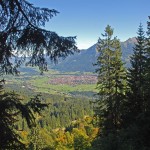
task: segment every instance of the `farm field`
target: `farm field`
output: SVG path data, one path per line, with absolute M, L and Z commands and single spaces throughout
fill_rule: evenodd
M 18 89 L 19 90 L 24 89 L 31 90 L 35 92 L 42 93 L 54 94 L 58 95 L 58 94 L 62 95 L 71 96 L 91 96 L 96 93 L 96 87 L 97 77 L 95 74 L 89 73 L 83 74 L 85 73 L 73 72 L 60 72 L 52 70 L 50 70 L 43 75 L 37 74 L 39 73 L 33 75 L 29 75 L 26 73 L 24 73 L 18 76 L 8 76 L 6 79 L 7 82 L 6 83 L 5 87 L 11 87 L 12 90 L 14 90 L 13 87 L 14 84 L 16 90 Z

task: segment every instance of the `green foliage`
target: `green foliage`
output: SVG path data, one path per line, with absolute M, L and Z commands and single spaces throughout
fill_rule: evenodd
M 77 47 L 75 45 L 75 37 L 62 37 L 58 36 L 55 32 L 48 31 L 42 28 L 50 19 L 58 13 L 56 10 L 52 9 L 35 7 L 30 3 L 25 0 L 2 0 L 0 3 L 0 65 L 0 75 L 7 74 L 18 74 L 18 67 L 24 63 L 27 56 L 28 58 L 26 65 L 34 66 L 38 66 L 41 72 L 46 71 L 47 69 L 47 61 L 45 57 L 46 56 L 52 61 L 56 62 L 60 57 L 64 58 L 70 54 L 72 54 L 77 51 Z M 24 118 L 30 128 L 35 125 L 34 113 L 41 113 L 39 112 L 48 105 L 40 102 L 39 96 L 30 99 L 32 100 L 25 104 L 21 102 L 19 96 L 12 92 L 10 93 L 1 93 L 0 98 L 0 106 L 1 110 L 0 114 L 1 118 L 0 125 L 1 129 L 0 142 L 1 149 L 23 149 L 25 148 L 24 144 L 20 141 L 20 137 L 17 132 L 15 128 L 15 124 L 20 114 L 22 118 Z
M 87 138 L 81 135 L 79 135 L 75 137 L 74 140 L 74 149 L 77 150 L 88 150 L 88 149 L 91 145 L 90 144 L 87 140 Z
M 137 42 L 137 43 L 134 48 L 134 52 L 131 58 L 131 67 L 128 72 L 128 84 L 129 90 L 127 93 L 127 99 L 125 105 L 124 104 L 125 109 L 123 119 L 124 117 L 124 126 L 125 130 L 128 134 L 127 133 L 128 138 L 127 142 L 133 140 L 130 143 L 134 149 L 138 150 L 149 149 L 150 145 L 147 143 L 150 143 L 146 140 L 149 139 L 149 131 L 150 123 L 148 118 L 150 117 L 149 108 L 149 99 L 147 90 L 150 86 L 149 82 L 150 83 L 147 79 L 147 75 L 149 71 L 148 72 L 147 65 L 149 64 L 147 54 L 148 43 L 145 41 L 147 41 L 145 37 L 142 25 L 140 24 L 138 31 Z
M 44 140 L 40 134 L 40 130 L 38 126 L 35 127 L 30 130 L 30 135 L 27 137 L 31 140 L 28 141 L 30 141 L 29 148 L 33 150 L 38 150 L 36 149 L 40 150 L 44 148 L 45 148 L 45 144 Z
M 42 75 L 41 77 L 40 73 L 38 73 L 36 75 L 28 73 L 25 71 L 23 72 L 25 73 L 18 76 L 15 76 L 13 77 L 9 75 L 4 78 L 7 80 L 7 85 L 6 83 L 5 88 L 16 91 L 22 94 L 26 92 L 28 96 L 34 92 L 51 94 L 56 95 L 65 95 L 70 97 L 72 96 L 92 98 L 95 93 L 96 95 L 97 90 L 95 88 L 97 77 L 94 73 L 93 75 L 92 73 L 87 75 L 79 73 L 73 72 L 71 74 L 64 72 L 65 73 L 54 71 L 56 70 L 50 70 Z M 60 79 L 60 83 L 59 81 Z
M 145 88 L 144 87 L 146 82 L 145 78 L 146 72 L 146 46 L 144 33 L 142 25 L 140 24 L 138 31 L 138 35 L 136 39 L 137 39 L 137 43 L 133 49 L 133 54 L 131 57 L 131 67 L 128 71 L 128 85 L 130 89 L 129 90 L 128 94 L 128 98 L 127 102 L 128 108 L 127 112 L 130 117 L 130 120 L 126 120 L 125 122 L 127 123 L 129 121 L 133 122 L 136 118 L 135 116 L 138 116 L 138 114 L 143 113 L 145 110 L 145 96 L 144 92 Z
M 105 30 L 105 34 L 103 35 L 104 39 L 99 38 L 97 45 L 97 49 L 99 53 L 99 56 L 97 60 L 97 64 L 99 68 L 97 69 L 98 75 L 98 81 L 97 86 L 99 98 L 99 100 L 97 100 L 98 108 L 95 110 L 100 119 L 100 127 L 105 129 L 106 133 L 116 132 L 119 128 L 120 128 L 122 120 L 121 119 L 121 115 L 122 115 L 120 111 L 122 108 L 122 104 L 124 100 L 125 95 L 126 81 L 126 73 L 125 69 L 121 60 L 121 48 L 119 40 L 116 37 L 112 38 L 113 34 L 113 29 L 108 25 Z
M 39 113 L 40 113 L 40 110 L 45 108 L 48 105 L 44 103 L 42 104 L 40 100 L 39 102 L 39 97 L 37 96 L 27 103 L 23 103 L 21 98 L 16 94 L 12 92 L 8 93 L 8 92 L 1 91 L 0 96 L 0 109 L 1 107 L 0 116 L 1 120 L 0 121 L 0 133 L 1 131 L 0 140 L 0 148 L 3 149 L 25 149 L 25 145 L 21 142 L 21 138 L 18 133 L 18 129 L 16 127 L 18 120 L 19 116 L 25 119 L 29 128 L 35 126 L 35 118 L 33 112 L 33 111 Z
M 13 74 L 18 72 L 17 68 L 25 61 L 26 56 L 28 56 L 27 65 L 38 66 L 41 72 L 47 70 L 47 61 L 45 57 L 46 56 L 53 61 L 57 62 L 58 58 L 62 57 L 63 58 L 77 51 L 77 47 L 75 45 L 75 37 L 63 37 L 59 36 L 54 32 L 45 30 L 41 27 L 44 27 L 46 22 L 48 22 L 50 19 L 58 14 L 58 11 L 53 9 L 43 8 L 36 7 L 27 1 L 23 0 L 2 0 L 0 3 L 0 54 L 1 52 L 0 60 L 0 64 L 1 74 L 5 73 L 8 74 L 10 73 Z M 14 61 L 12 63 L 11 58 L 14 57 Z
M 149 108 L 150 104 L 150 98 L 149 100 L 150 95 L 150 91 L 149 93 L 150 89 L 150 21 L 148 21 L 148 25 L 147 28 L 148 26 L 147 36 L 148 36 L 146 40 L 146 56 L 147 60 L 146 63 L 146 73 L 145 78 L 146 82 L 145 83 L 144 90 L 146 94 L 146 101 L 147 105 L 146 103 L 147 111 L 150 111 L 150 106 Z M 150 17 L 149 18 L 150 20 Z
M 46 149 L 55 150 L 53 149 L 64 150 L 92 150 L 91 143 L 94 139 L 96 136 L 98 132 L 97 128 L 94 127 L 92 123 L 93 119 L 92 117 L 86 117 L 83 119 L 77 120 L 70 125 L 70 128 L 73 128 L 69 132 L 67 128 L 58 128 L 48 131 L 48 130 L 37 127 L 36 134 L 33 134 L 33 132 L 31 130 L 28 137 L 29 144 L 27 147 L 32 150 L 37 149 L 41 150 Z M 87 135 L 85 127 L 90 127 L 92 131 L 92 133 L 91 135 Z
M 149 37 L 145 39 L 145 37 L 142 25 L 140 24 L 138 31 L 138 35 L 136 39 L 137 41 L 133 50 L 133 54 L 131 57 L 131 66 L 128 70 L 127 86 L 123 73 L 121 69 L 122 64 L 120 60 L 121 55 L 115 55 L 119 57 L 115 57 L 108 51 L 114 50 L 114 48 L 110 48 L 111 44 L 109 45 L 109 49 L 107 44 L 111 42 L 109 36 L 112 36 L 112 31 L 108 25 L 105 31 L 109 31 L 104 35 L 109 35 L 106 41 L 107 41 L 105 45 L 104 41 L 100 40 L 101 45 L 99 46 L 105 49 L 100 49 L 101 55 L 104 57 L 99 57 L 98 63 L 100 67 L 99 72 L 99 77 L 101 79 L 98 85 L 101 85 L 99 89 L 100 90 L 99 95 L 104 99 L 103 105 L 98 101 L 99 110 L 96 112 L 99 112 L 99 120 L 103 123 L 102 126 L 105 130 L 100 130 L 99 136 L 97 138 L 92 144 L 94 149 L 100 148 L 102 150 L 146 150 L 150 149 L 149 139 L 150 127 L 150 103 L 149 99 L 150 95 L 149 94 L 150 84 L 149 75 L 150 71 L 149 67 L 150 63 L 149 58 Z M 114 112 L 117 112 L 117 115 L 114 116 L 117 117 L 117 123 L 112 120 Z M 113 91 L 114 83 L 116 83 L 118 89 L 114 95 Z M 115 67 L 112 57 L 115 61 L 120 63 L 116 63 L 118 67 Z M 150 24 L 148 22 L 148 37 L 150 32 L 150 27 L 149 29 Z M 114 74 L 110 74 L 114 67 Z M 111 112 L 111 115 L 107 115 L 107 112 Z M 117 126 L 117 128 L 113 128 L 113 125 Z M 110 129 L 115 129 L 113 131 L 112 133 Z M 116 105 L 112 104 L 116 101 Z M 101 115 L 102 111 L 105 115 Z M 114 79 L 114 75 L 116 78 L 115 82 Z M 101 110 L 106 110 L 105 113 Z

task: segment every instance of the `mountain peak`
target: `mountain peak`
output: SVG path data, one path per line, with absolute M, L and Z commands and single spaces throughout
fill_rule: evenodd
M 52 67 L 55 69 L 59 69 L 57 70 L 62 71 L 68 72 L 72 71 L 89 72 L 95 72 L 95 66 L 93 66 L 97 61 L 98 54 L 96 50 L 96 44 L 94 44 L 94 45 L 85 50 L 81 50 L 80 53 L 72 55 L 73 56 L 68 57 L 63 61 L 57 65 Z M 129 56 L 133 53 L 133 49 L 134 45 L 136 42 L 136 38 L 134 37 L 132 38 L 130 38 L 124 42 L 121 42 L 122 53 L 123 55 L 122 57 L 124 62 L 126 62 L 128 67 L 129 61 Z
M 133 37 L 128 39 L 124 42 L 132 43 L 136 43 L 137 42 L 136 37 Z

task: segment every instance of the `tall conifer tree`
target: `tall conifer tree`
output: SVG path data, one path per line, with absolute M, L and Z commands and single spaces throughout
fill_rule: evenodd
M 146 22 L 148 23 L 147 26 L 148 24 L 147 30 L 148 28 L 147 34 L 148 38 L 147 36 L 146 45 L 146 56 L 147 60 L 146 63 L 146 76 L 145 77 L 146 81 L 145 86 L 146 98 L 146 102 L 147 104 L 146 105 L 149 112 L 150 110 L 150 106 L 149 108 L 150 104 L 150 21 Z M 149 18 L 150 20 L 150 15 Z
M 103 131 L 100 131 L 107 134 L 116 132 L 120 127 L 121 121 L 121 116 L 120 111 L 122 102 L 124 95 L 124 89 L 126 82 L 125 83 L 126 74 L 125 69 L 121 60 L 121 48 L 119 40 L 115 37 L 113 39 L 113 29 L 108 25 L 105 30 L 105 34 L 102 34 L 103 38 L 103 39 L 99 38 L 97 45 L 97 49 L 99 53 L 99 58 L 98 56 L 97 65 L 100 67 L 97 69 L 98 75 L 98 79 L 97 88 L 99 91 L 98 95 L 100 96 L 99 100 L 97 101 L 98 105 L 98 109 L 96 111 L 100 118 L 100 123 L 103 123 L 99 126 L 102 128 L 103 126 Z
M 148 38 L 145 38 L 145 37 L 142 25 L 140 23 L 137 34 L 138 34 L 136 38 L 137 39 L 137 43 L 136 43 L 134 48 L 133 49 L 134 53 L 131 57 L 131 67 L 128 71 L 128 84 L 129 90 L 127 93 L 127 99 L 126 104 L 128 105 L 124 105 L 126 111 L 125 112 L 124 123 L 126 138 L 128 137 L 127 144 L 128 142 L 128 147 L 132 147 L 133 150 L 138 150 L 149 149 L 150 147 L 149 141 L 150 135 L 150 104 L 149 100 L 150 92 L 150 54 L 149 56 L 150 48 L 150 33 L 150 29 L 148 24 Z
M 145 82 L 146 66 L 146 52 L 145 37 L 142 25 L 141 23 L 139 26 L 138 33 L 137 31 L 138 36 L 136 37 L 137 43 L 136 43 L 134 48 L 133 49 L 133 54 L 131 57 L 131 67 L 132 68 L 128 69 L 128 85 L 130 89 L 130 90 L 128 93 L 128 108 L 126 124 L 129 120 L 129 124 L 135 120 L 138 115 L 144 111 L 145 104 L 144 89 Z

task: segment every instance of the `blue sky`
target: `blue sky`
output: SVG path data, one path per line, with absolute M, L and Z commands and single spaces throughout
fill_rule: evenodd
M 96 43 L 98 39 L 104 31 L 105 27 L 109 24 L 114 28 L 114 35 L 118 37 L 122 41 L 124 41 L 131 37 L 135 37 L 140 21 L 143 25 L 145 31 L 147 27 L 148 16 L 150 15 L 150 0 L 27 0 L 30 2 L 39 7 L 46 7 L 51 9 L 55 9 L 60 12 L 56 17 L 52 18 L 50 22 L 46 24 L 46 28 L 57 33 L 62 36 L 77 36 L 77 46 L 81 49 L 85 49 L 91 46 Z

